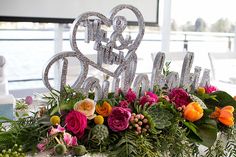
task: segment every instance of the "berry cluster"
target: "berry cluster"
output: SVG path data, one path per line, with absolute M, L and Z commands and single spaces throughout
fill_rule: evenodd
M 4 150 L 2 150 L 1 154 L 0 152 L 0 157 L 25 157 L 26 156 L 22 151 L 22 146 L 21 145 L 19 146 L 16 144 L 15 144 L 12 149 Z
M 142 114 L 138 114 L 132 113 L 130 120 L 130 124 L 129 129 L 135 129 L 135 132 L 137 135 L 142 134 L 148 133 L 147 132 L 150 127 L 148 119 Z

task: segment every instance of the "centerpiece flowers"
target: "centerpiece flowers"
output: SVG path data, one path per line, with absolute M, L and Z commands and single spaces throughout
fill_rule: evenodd
M 87 153 L 102 153 L 108 156 L 124 157 L 135 156 L 145 156 L 149 157 L 166 156 L 198 156 L 203 153 L 206 156 L 230 156 L 235 155 L 236 145 L 235 113 L 236 101 L 230 95 L 223 91 L 218 90 L 212 86 L 200 87 L 195 91 L 188 92 L 182 88 L 176 88 L 169 90 L 155 88 L 154 91 L 146 91 L 144 94 L 136 93 L 130 89 L 125 93 L 121 89 L 116 93 L 109 93 L 107 98 L 94 102 L 94 93 L 90 93 L 87 98 L 80 93 L 67 86 L 66 86 L 63 92 L 52 91 L 49 96 L 43 97 L 48 100 L 47 109 L 34 114 L 34 116 L 20 118 L 15 121 L 1 117 L 0 134 L 0 150 L 5 153 L 17 145 L 21 147 L 23 153 L 17 153 L 23 156 L 28 152 L 41 152 L 46 151 L 52 155 L 70 155 L 81 156 Z M 199 145 L 204 146 L 206 152 L 199 152 Z M 10 123 L 10 126 L 3 126 L 5 122 Z M 221 136 L 227 137 L 224 140 Z

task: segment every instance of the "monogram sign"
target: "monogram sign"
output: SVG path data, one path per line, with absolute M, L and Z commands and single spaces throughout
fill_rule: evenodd
M 95 12 L 87 12 L 81 15 L 74 20 L 71 30 L 70 42 L 73 51 L 57 53 L 47 63 L 43 71 L 43 81 L 45 85 L 49 90 L 53 90 L 53 88 L 49 82 L 49 71 L 53 64 L 60 60 L 63 60 L 60 81 L 60 90 L 64 89 L 63 87 L 67 84 L 66 79 L 68 68 L 68 57 L 76 58 L 80 63 L 81 71 L 76 80 L 71 87 L 87 95 L 89 91 L 95 91 L 95 99 L 98 100 L 107 97 L 110 87 L 112 92 L 116 92 L 119 87 L 125 92 L 133 86 L 134 91 L 138 92 L 140 87 L 142 87 L 142 92 L 153 89 L 156 85 L 161 88 L 165 86 L 169 89 L 176 87 L 181 86 L 189 90 L 197 88 L 199 85 L 202 86 L 209 84 L 209 70 L 204 70 L 200 85 L 199 83 L 199 79 L 201 68 L 196 66 L 193 73 L 190 72 L 193 62 L 194 54 L 190 52 L 187 53 L 184 59 L 181 75 L 176 72 L 172 72 L 166 76 L 161 73 L 165 62 L 165 53 L 159 52 L 156 56 L 153 65 L 151 80 L 149 79 L 147 74 L 140 74 L 136 76 L 137 56 L 136 51 L 144 35 L 145 27 L 143 16 L 138 9 L 130 5 L 119 5 L 111 10 L 109 18 L 102 14 Z M 137 17 L 138 31 L 137 36 L 134 38 L 128 35 L 125 38 L 123 34 L 127 26 L 127 20 L 124 16 L 120 16 L 120 11 L 127 9 Z M 77 42 L 77 31 L 79 27 L 84 27 L 84 35 L 85 33 L 84 43 L 93 44 L 93 48 L 97 55 L 97 61 L 95 62 L 86 57 Z M 104 74 L 112 78 L 112 84 L 107 79 L 101 83 L 100 80 L 95 77 L 87 77 L 90 66 L 93 67 L 100 71 Z M 107 66 L 117 65 L 113 72 L 107 68 Z M 106 29 L 112 30 L 111 34 L 108 37 L 108 33 Z

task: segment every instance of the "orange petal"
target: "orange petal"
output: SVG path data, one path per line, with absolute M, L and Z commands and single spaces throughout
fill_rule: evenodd
M 222 110 L 227 110 L 231 112 L 234 112 L 234 107 L 232 106 L 226 106 L 221 109 Z

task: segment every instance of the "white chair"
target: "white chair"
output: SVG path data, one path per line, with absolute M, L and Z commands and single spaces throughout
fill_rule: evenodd
M 211 69 L 213 80 L 211 81 L 213 85 L 216 85 L 220 90 L 224 90 L 228 92 L 233 95 L 236 95 L 236 53 L 232 52 L 216 53 L 216 52 L 214 53 L 208 53 L 208 55 L 210 62 Z
M 236 85 L 236 53 L 232 52 L 227 52 L 223 53 L 208 53 L 208 55 L 210 62 L 213 79 L 216 80 L 229 81 L 227 82 L 235 83 Z M 229 80 L 226 80 L 227 79 Z

